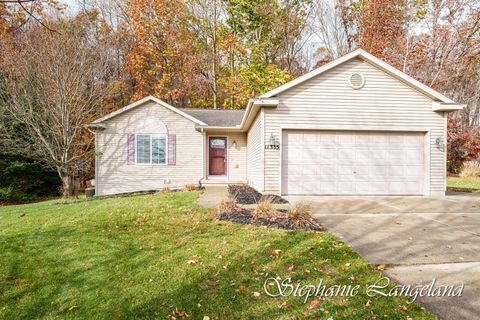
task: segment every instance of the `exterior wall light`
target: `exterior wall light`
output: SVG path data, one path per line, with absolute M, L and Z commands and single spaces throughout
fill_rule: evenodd
M 437 148 L 438 149 L 442 151 L 446 150 L 445 149 L 444 139 L 441 135 L 441 137 L 437 137 L 435 140 L 435 144 Z

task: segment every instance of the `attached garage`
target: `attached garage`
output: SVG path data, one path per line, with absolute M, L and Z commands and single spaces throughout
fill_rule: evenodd
M 426 167 L 426 133 L 420 132 L 378 132 L 348 131 L 314 131 L 284 130 L 282 137 L 282 193 L 288 195 L 424 195 L 428 177 Z

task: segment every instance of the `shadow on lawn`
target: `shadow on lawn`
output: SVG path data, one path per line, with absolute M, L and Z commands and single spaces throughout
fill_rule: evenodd
M 0 304 L 9 306 L 1 312 L 8 318 L 32 318 L 53 317 L 130 319 L 135 318 L 164 319 L 176 309 L 186 312 L 194 320 L 206 315 L 217 318 L 269 318 L 295 314 L 303 318 L 303 312 L 309 308 L 298 298 L 289 299 L 288 311 L 277 306 L 285 299 L 267 297 L 263 291 L 264 271 L 271 276 L 291 277 L 306 284 L 316 284 L 322 276 L 332 284 L 348 284 L 353 274 L 358 284 L 365 284 L 373 277 L 379 276 L 366 264 L 361 261 L 361 267 L 354 270 L 342 270 L 346 262 L 354 264 L 361 258 L 344 245 L 328 234 L 262 230 L 251 233 L 252 227 L 218 223 L 211 220 L 196 227 L 187 217 L 176 225 L 166 219 L 164 224 L 153 224 L 145 227 L 159 232 L 160 239 L 150 236 L 144 242 L 135 220 L 119 220 L 114 223 L 89 221 L 69 226 L 53 226 L 0 238 L 0 250 L 3 254 L 0 283 Z M 393 301 L 373 304 L 370 308 L 363 308 L 368 299 L 363 293 L 345 304 L 326 300 L 324 307 L 347 316 L 350 312 L 361 318 L 369 318 L 372 313 L 383 314 L 387 308 L 393 317 L 405 318 L 406 312 L 392 310 L 397 306 Z M 210 249 L 215 255 L 222 253 L 222 246 L 211 246 L 227 239 L 225 246 L 231 246 L 223 259 L 217 262 L 205 261 L 189 265 L 187 261 L 191 255 L 207 253 Z M 250 247 L 248 240 L 250 235 L 263 238 Z M 279 256 L 271 255 L 272 248 L 282 250 Z M 183 239 L 175 245 L 175 234 Z M 154 240 L 158 248 L 147 248 Z M 261 292 L 261 297 L 254 297 L 253 292 Z M 158 242 L 167 239 L 162 247 Z M 289 270 L 290 265 L 296 265 L 295 269 Z
M 210 314 L 218 317 L 240 315 L 262 318 L 279 313 L 276 304 L 259 308 L 258 304 L 266 302 L 262 288 L 265 277 L 259 274 L 274 258 L 269 257 L 269 248 L 243 251 L 244 255 L 236 254 L 227 261 L 212 265 L 198 264 L 187 266 L 185 257 L 174 254 L 176 250 L 187 248 L 194 239 L 184 242 L 177 247 L 146 252 L 133 241 L 123 238 L 122 246 L 115 246 L 116 237 L 100 237 L 96 241 L 72 227 L 56 227 L 47 231 L 40 231 L 33 233 L 23 233 L 1 238 L 2 243 L 1 250 L 8 253 L 5 257 L 6 267 L 2 273 L 0 301 L 2 305 L 10 304 L 10 310 L 4 315 L 10 318 L 40 318 L 55 315 L 84 318 L 100 317 L 119 318 L 165 318 L 177 308 L 186 312 L 195 319 Z M 272 248 L 285 248 L 290 245 L 298 253 L 281 261 L 283 266 L 308 264 L 310 235 L 298 232 L 294 233 L 286 232 L 270 242 Z M 185 268 L 185 278 L 161 279 L 165 282 L 178 281 L 174 286 L 164 290 L 148 282 L 149 277 L 156 279 L 159 275 L 153 265 L 162 261 L 174 267 Z M 208 243 L 213 237 L 205 234 L 195 234 L 195 241 Z M 262 292 L 263 301 L 253 295 L 254 291 Z M 295 280 L 305 280 L 305 275 L 297 274 Z M 151 275 L 147 272 L 137 276 L 144 269 L 152 270 Z M 238 291 L 242 283 L 245 287 L 245 291 Z M 229 263 L 227 269 L 222 268 L 225 262 Z M 228 229 L 222 236 L 228 237 Z
M 195 319 L 202 318 L 206 315 L 217 317 L 221 319 L 236 317 L 245 318 L 266 319 L 282 313 L 277 306 L 281 298 L 268 298 L 263 291 L 263 283 L 266 277 L 263 273 L 264 268 L 270 269 L 268 265 L 273 258 L 269 259 L 269 248 L 280 248 L 290 245 L 299 253 L 293 257 L 289 257 L 282 260 L 283 269 L 279 273 L 288 274 L 286 266 L 294 264 L 302 266 L 310 250 L 307 244 L 312 242 L 310 236 L 299 232 L 286 232 L 281 237 L 271 242 L 269 247 L 258 250 L 249 250 L 247 255 L 238 255 L 230 261 L 228 266 L 225 270 L 221 264 L 214 266 L 205 267 L 199 264 L 191 267 L 201 269 L 200 273 L 186 275 L 185 280 L 172 291 L 160 292 L 153 298 L 144 303 L 127 308 L 124 313 L 129 317 L 149 318 L 170 315 L 176 309 L 186 312 L 191 317 Z M 295 280 L 302 281 L 307 279 L 307 275 L 296 274 Z M 265 306 L 269 299 L 277 299 L 275 303 Z M 260 292 L 262 298 L 254 297 L 253 292 Z M 272 270 L 270 277 L 279 275 Z M 239 289 L 242 284 L 243 290 Z

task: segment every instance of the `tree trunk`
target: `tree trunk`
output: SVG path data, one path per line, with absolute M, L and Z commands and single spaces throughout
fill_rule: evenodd
M 214 109 L 217 109 L 217 72 L 216 74 L 217 66 L 216 64 L 217 54 L 217 4 L 216 0 L 214 2 L 214 11 L 213 32 L 213 37 L 212 41 L 213 41 L 212 53 L 213 59 L 212 63 L 213 83 L 213 105 Z
M 66 176 L 61 176 L 62 184 L 62 194 L 63 198 L 65 198 L 70 197 L 74 195 L 74 186 L 73 181 L 74 181 L 73 177 L 72 177 L 68 175 L 64 175 Z

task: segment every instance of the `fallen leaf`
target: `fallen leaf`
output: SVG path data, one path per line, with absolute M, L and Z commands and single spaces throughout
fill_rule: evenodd
M 380 264 L 378 265 L 377 265 L 376 269 L 379 270 L 383 270 L 381 271 L 385 270 L 385 265 L 384 264 Z
M 396 220 L 395 223 L 397 224 L 401 224 L 403 223 L 399 220 Z
M 260 296 L 260 292 L 255 292 L 253 294 L 255 297 L 259 297 Z
M 272 255 L 278 255 L 281 251 L 282 250 L 273 249 L 271 252 Z
M 315 309 L 319 303 L 320 302 L 316 300 L 312 300 L 310 303 L 310 309 Z
M 369 306 L 371 304 L 371 300 L 368 300 L 365 305 L 365 306 Z
M 287 306 L 287 301 L 284 301 L 278 305 L 278 308 L 286 308 Z
M 187 264 L 195 264 L 199 262 L 200 261 L 196 258 L 194 258 L 192 259 L 187 261 Z

